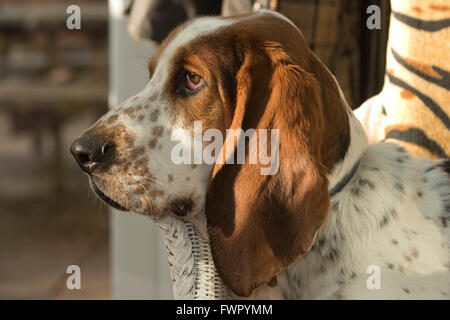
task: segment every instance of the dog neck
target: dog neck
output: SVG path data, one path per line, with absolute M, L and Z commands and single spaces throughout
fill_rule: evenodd
M 350 130 L 350 142 L 349 147 L 347 151 L 343 160 L 335 165 L 332 171 L 328 176 L 329 186 L 328 188 L 329 192 L 339 184 L 349 174 L 361 158 L 363 154 L 366 150 L 368 146 L 368 140 L 365 132 L 361 124 L 347 105 L 347 103 L 343 100 L 348 113 Z

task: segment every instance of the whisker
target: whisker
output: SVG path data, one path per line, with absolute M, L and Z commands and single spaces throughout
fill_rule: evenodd
M 153 178 L 145 176 L 143 176 L 143 178 L 153 181 L 161 185 L 171 191 L 180 196 L 182 195 L 180 193 L 176 191 L 172 188 Z
M 154 207 L 154 204 L 151 198 L 149 193 L 148 192 L 142 184 L 138 184 L 143 190 L 146 196 L 145 197 L 148 201 L 150 207 Z M 149 216 L 149 215 L 146 211 L 146 215 Z

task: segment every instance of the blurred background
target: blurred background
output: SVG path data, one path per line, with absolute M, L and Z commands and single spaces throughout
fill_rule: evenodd
M 66 28 L 66 8 L 72 2 L 64 1 L 1 1 L 0 8 L 0 299 L 110 298 L 109 233 L 108 213 L 104 206 L 89 192 L 86 178 L 78 170 L 71 158 L 68 147 L 73 139 L 94 122 L 96 118 L 107 110 L 108 82 L 108 7 L 106 1 L 80 1 L 83 11 L 81 30 L 71 31 Z M 66 267 L 74 264 L 80 266 L 83 274 L 82 290 L 67 290 L 66 285 Z
M 157 228 L 144 217 L 110 211 L 90 192 L 87 180 L 69 154 L 69 145 L 102 114 L 141 89 L 147 80 L 147 65 L 158 44 L 174 26 L 199 15 L 212 14 L 228 15 L 249 12 L 263 8 L 277 10 L 291 18 L 303 31 L 311 47 L 336 75 L 353 109 L 381 89 L 383 82 L 389 11 L 388 1 L 321 0 L 238 1 L 200 0 L 109 0 L 62 1 L 58 0 L 1 0 L 0 5 L 0 299 L 52 299 L 171 298 L 170 278 L 162 240 Z M 365 27 L 367 15 L 365 11 L 369 4 L 378 4 L 382 10 L 382 29 L 371 31 Z M 77 264 L 81 270 L 81 290 L 68 290 L 66 286 L 66 267 Z M 70 30 L 66 27 L 67 7 L 76 3 L 81 9 L 81 30 Z

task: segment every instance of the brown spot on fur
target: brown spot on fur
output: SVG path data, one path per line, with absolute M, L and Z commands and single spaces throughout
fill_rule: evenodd
M 140 115 L 138 118 L 138 121 L 140 121 L 144 120 L 145 116 L 144 115 Z
M 404 267 L 402 265 L 398 265 L 398 268 L 401 273 L 404 273 Z
M 408 100 L 414 97 L 414 94 L 411 92 L 405 89 L 403 89 L 400 93 L 401 98 L 404 99 Z
M 152 128 L 152 132 L 153 136 L 160 137 L 162 136 L 164 131 L 164 127 L 160 126 L 159 126 Z
M 413 12 L 422 13 L 423 11 L 420 7 L 416 6 L 412 6 L 414 7 L 411 7 L 411 9 Z
M 196 164 L 191 164 L 191 166 L 193 169 L 197 168 L 198 165 Z
M 410 293 L 410 290 L 407 288 L 403 288 L 403 291 L 408 294 Z
M 145 196 L 141 198 L 140 199 L 140 207 L 142 208 L 150 204 L 150 201 L 147 196 Z M 146 195 L 146 193 L 144 194 Z
M 107 125 L 111 125 L 118 119 L 118 115 L 117 114 L 113 114 L 115 115 L 111 115 L 107 120 L 106 123 Z
M 132 118 L 132 119 L 136 117 L 135 112 L 136 114 L 137 108 L 138 107 L 131 107 L 126 109 L 122 112 L 125 114 L 131 118 Z
M 150 116 L 150 120 L 154 122 L 155 122 L 159 119 L 160 115 L 160 113 L 161 113 L 159 109 L 154 109 L 156 110 L 151 111 Z
M 168 182 L 173 182 L 174 180 L 173 176 L 170 174 L 168 176 Z
M 186 181 L 190 181 L 190 177 L 186 177 Z
M 143 157 L 137 161 L 135 163 L 136 168 L 143 173 L 149 170 L 148 169 L 147 167 L 146 167 L 148 163 L 148 158 L 149 157 L 145 156 Z
M 152 138 L 154 139 L 151 139 L 148 145 L 150 149 L 154 149 L 156 145 L 158 140 L 157 138 Z
M 129 159 L 133 161 L 137 159 L 137 158 L 145 153 L 145 149 L 142 145 L 141 147 L 134 148 L 132 152 L 129 156 Z
M 160 196 L 164 196 L 164 194 L 165 194 L 163 190 L 157 189 L 155 189 L 151 191 L 150 190 L 149 194 L 152 198 L 156 198 Z

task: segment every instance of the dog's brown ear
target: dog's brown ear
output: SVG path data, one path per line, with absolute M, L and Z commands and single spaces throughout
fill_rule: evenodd
M 212 172 L 207 194 L 206 212 L 211 249 L 216 266 L 225 284 L 237 295 L 248 297 L 257 286 L 270 282 L 276 273 L 307 253 L 311 247 L 318 231 L 325 222 L 329 209 L 328 184 L 326 176 L 329 169 L 324 161 L 328 161 L 324 148 L 331 148 L 326 140 L 329 134 L 324 127 L 328 116 L 323 105 L 322 85 L 316 80 L 317 75 L 314 70 L 323 68 L 318 61 L 305 58 L 303 63 L 310 64 L 309 70 L 304 69 L 298 61 L 304 59 L 293 57 L 277 42 L 248 41 L 244 50 L 244 58 L 236 78 L 237 90 L 236 103 L 229 129 L 236 129 L 266 129 L 269 134 L 267 140 L 271 142 L 270 129 L 278 129 L 279 155 L 279 170 L 273 175 L 261 175 L 262 164 L 249 164 L 249 148 L 246 149 L 245 164 L 216 164 Z M 339 99 L 338 88 L 334 85 L 334 98 Z

